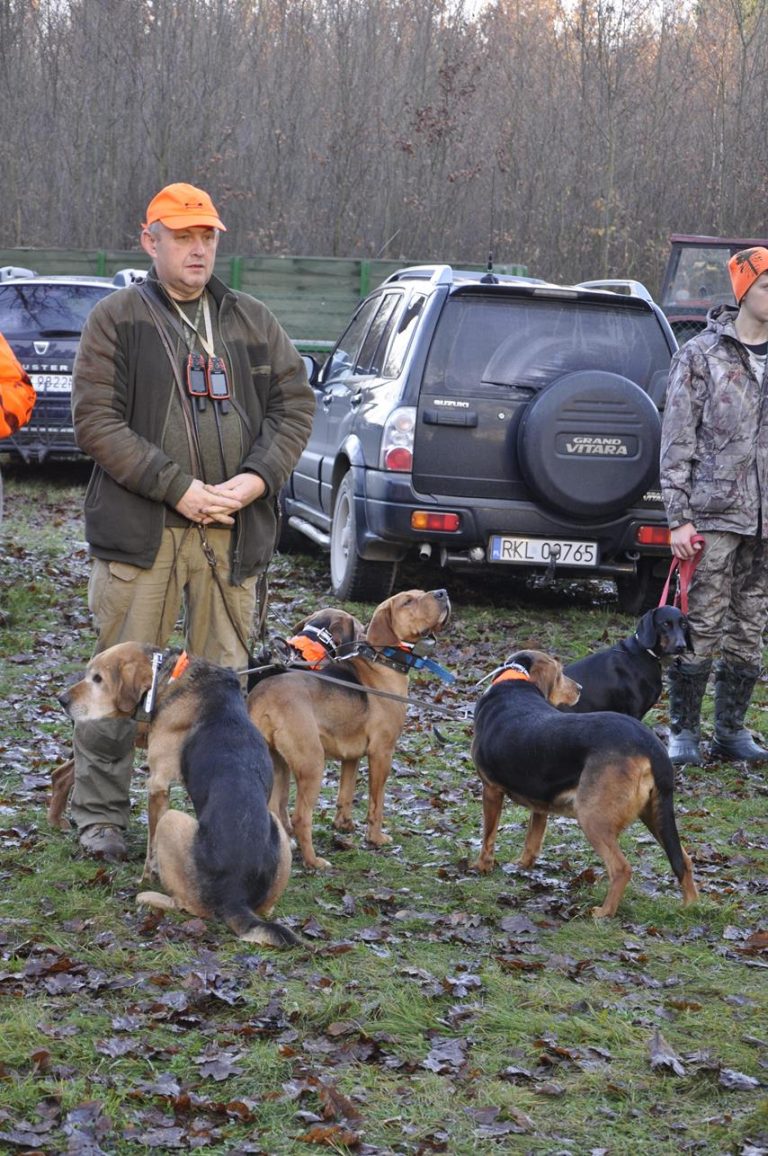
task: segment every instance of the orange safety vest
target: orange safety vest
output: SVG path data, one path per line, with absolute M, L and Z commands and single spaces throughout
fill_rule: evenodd
M 23 369 L 6 339 L 0 333 L 0 438 L 5 438 L 13 434 L 29 421 L 36 399 L 35 391 L 27 374 Z

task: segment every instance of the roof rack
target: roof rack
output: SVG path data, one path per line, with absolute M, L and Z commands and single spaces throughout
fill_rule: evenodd
M 434 266 L 428 265 L 409 266 L 395 272 L 386 279 L 385 284 L 406 280 L 426 280 L 431 284 L 453 284 L 453 270 L 450 265 L 444 264 Z
M 638 297 L 652 303 L 653 297 L 647 288 L 640 281 L 628 279 L 607 279 L 579 282 L 575 287 L 610 291 L 626 295 Z

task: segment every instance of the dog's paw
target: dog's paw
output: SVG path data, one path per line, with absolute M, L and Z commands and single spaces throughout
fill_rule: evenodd
M 369 832 L 367 836 L 367 842 L 378 847 L 384 846 L 392 843 L 392 837 L 381 831 L 376 832 Z
M 49 825 L 53 828 L 66 832 L 72 831 L 72 824 L 68 817 L 61 815 L 52 815 L 49 811 L 48 818 Z
M 178 904 L 174 898 L 159 892 L 148 891 L 138 893 L 135 901 L 137 906 L 142 907 L 149 907 L 161 910 L 178 910 Z
M 591 917 L 595 920 L 599 920 L 611 917 L 614 913 L 613 911 L 609 910 L 604 906 L 599 906 L 591 909 Z
M 305 860 L 305 867 L 310 870 L 326 871 L 330 869 L 332 865 L 331 865 L 330 861 L 316 855 L 313 860 Z
M 349 816 L 337 815 L 333 821 L 333 829 L 337 831 L 349 833 L 354 831 L 355 827 L 354 820 Z
M 483 874 L 486 874 L 492 871 L 495 865 L 495 857 L 480 856 L 471 866 L 471 869 Z

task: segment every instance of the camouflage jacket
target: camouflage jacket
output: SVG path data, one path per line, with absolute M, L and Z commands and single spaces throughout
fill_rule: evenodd
M 690 521 L 699 530 L 716 530 L 768 537 L 768 416 L 765 397 L 766 381 L 758 382 L 750 365 L 747 351 L 735 333 L 736 308 L 721 304 L 709 312 L 706 329 L 682 346 L 672 359 L 662 427 L 660 470 L 662 494 L 671 529 Z

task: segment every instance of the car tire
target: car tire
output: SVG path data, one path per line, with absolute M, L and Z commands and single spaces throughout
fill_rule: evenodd
M 391 594 L 397 571 L 397 562 L 373 561 L 361 558 L 357 551 L 357 528 L 352 476 L 348 472 L 342 479 L 335 498 L 330 537 L 330 556 L 331 588 L 335 597 L 355 601 L 380 603 Z
M 637 617 L 659 605 L 666 578 L 655 573 L 655 563 L 653 559 L 641 559 L 637 565 L 637 574 L 633 576 L 620 576 L 615 579 L 619 609 L 622 613 Z

